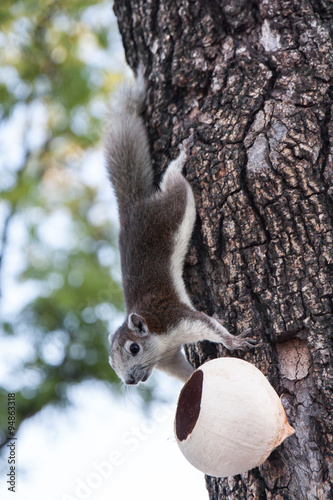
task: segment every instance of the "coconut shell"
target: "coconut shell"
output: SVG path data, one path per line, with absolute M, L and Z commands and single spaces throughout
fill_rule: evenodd
M 175 423 L 175 435 L 180 449 L 189 462 L 195 467 L 208 475 L 220 477 L 232 476 L 249 470 L 265 461 L 275 447 L 282 443 L 285 438 L 293 434 L 294 430 L 289 424 L 280 399 L 276 392 L 261 371 L 246 361 L 235 358 L 219 358 L 208 362 L 194 372 L 181 391 L 178 402 Z

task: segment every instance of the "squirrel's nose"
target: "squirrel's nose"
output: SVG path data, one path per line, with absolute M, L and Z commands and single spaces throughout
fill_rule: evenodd
M 136 381 L 133 375 L 127 375 L 126 379 L 125 381 L 126 385 L 132 385 L 136 384 Z

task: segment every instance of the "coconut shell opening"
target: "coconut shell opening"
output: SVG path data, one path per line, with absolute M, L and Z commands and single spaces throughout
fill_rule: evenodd
M 193 430 L 200 414 L 203 380 L 203 372 L 197 369 L 186 383 L 181 392 L 179 397 L 176 415 L 175 424 L 176 435 L 179 441 L 186 440 L 188 436 Z

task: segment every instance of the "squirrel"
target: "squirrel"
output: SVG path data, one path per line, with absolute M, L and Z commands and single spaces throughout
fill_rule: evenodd
M 192 188 L 181 172 L 189 154 L 194 139 L 188 139 L 181 144 L 178 157 L 169 164 L 158 187 L 154 185 L 153 172 L 146 129 L 142 117 L 146 99 L 146 89 L 142 71 L 138 71 L 135 83 L 122 85 L 115 95 L 105 140 L 106 159 L 108 172 L 117 200 L 120 225 L 119 244 L 121 263 L 123 294 L 127 313 L 125 321 L 110 338 L 110 365 L 125 384 L 131 385 L 146 381 L 155 367 L 176 377 L 185 382 L 194 370 L 181 351 L 182 345 L 205 340 L 222 344 L 230 350 L 238 349 L 245 350 L 255 346 L 256 340 L 248 338 L 249 330 L 237 336 L 230 334 L 218 320 L 195 309 L 185 288 L 183 277 L 183 266 L 196 218 L 196 209 Z

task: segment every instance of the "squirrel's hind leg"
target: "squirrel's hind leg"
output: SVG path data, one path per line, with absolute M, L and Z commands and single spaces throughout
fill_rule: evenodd
M 165 192 L 170 189 L 171 189 L 175 186 L 179 186 L 180 183 L 187 182 L 182 174 L 182 170 L 184 165 L 187 158 L 185 151 L 181 151 L 177 158 L 170 163 L 167 168 L 163 176 L 160 186 L 161 192 Z
M 175 184 L 179 184 L 179 182 L 182 182 L 181 179 L 185 180 L 186 184 L 188 184 L 182 173 L 183 168 L 186 161 L 190 153 L 190 150 L 193 144 L 193 135 L 192 135 L 182 143 L 179 146 L 180 152 L 177 158 L 170 163 L 167 168 L 163 176 L 160 186 L 161 192 L 166 191 L 170 187 Z
M 172 278 L 179 300 L 192 309 L 193 307 L 190 299 L 186 291 L 183 279 L 183 269 L 185 257 L 188 249 L 196 218 L 196 210 L 194 196 L 191 186 L 181 172 L 187 158 L 189 150 L 188 140 L 182 145 L 180 153 L 177 158 L 170 163 L 162 179 L 159 196 L 169 214 L 173 214 L 177 215 L 178 221 L 176 229 L 173 234 L 173 246 L 172 253 L 170 257 L 170 269 Z

